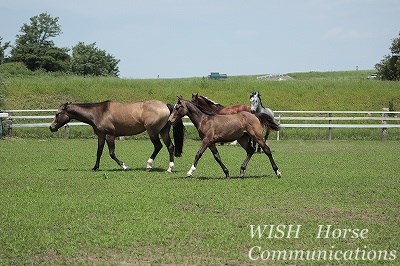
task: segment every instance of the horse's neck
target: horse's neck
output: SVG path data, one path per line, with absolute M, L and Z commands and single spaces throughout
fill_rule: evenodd
M 89 107 L 91 108 L 81 106 L 76 104 L 74 105 L 70 105 L 68 112 L 72 117 L 71 118 L 75 119 L 82 122 L 86 123 L 93 126 L 95 124 L 94 120 L 95 116 L 95 107 Z
M 264 110 L 265 109 L 267 109 L 263 106 L 261 98 L 259 98 L 259 105 L 257 107 L 257 112 L 260 112 Z
M 196 128 L 198 129 L 201 121 L 206 115 L 202 112 L 201 113 L 200 109 L 193 104 L 189 102 L 187 102 L 186 106 L 188 110 L 188 114 L 187 115 L 193 123 Z

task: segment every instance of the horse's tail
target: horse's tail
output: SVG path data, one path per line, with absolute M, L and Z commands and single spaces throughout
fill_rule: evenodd
M 175 156 L 177 157 L 181 157 L 183 148 L 184 136 L 184 125 L 182 119 L 177 119 L 175 123 L 173 125 L 173 135 L 175 147 Z M 167 104 L 167 106 L 170 111 L 170 113 L 172 113 L 173 107 L 171 104 Z
M 274 118 L 269 115 L 265 113 L 255 113 L 254 115 L 257 117 L 263 126 L 275 131 L 279 131 L 280 129 L 279 125 L 275 122 Z

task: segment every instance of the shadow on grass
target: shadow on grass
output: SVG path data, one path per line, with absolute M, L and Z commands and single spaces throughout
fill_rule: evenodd
M 166 170 L 161 168 L 154 168 L 150 171 L 145 171 L 147 170 L 143 167 L 137 167 L 135 168 L 129 168 L 126 170 L 125 170 L 121 168 L 105 169 L 99 169 L 95 171 L 89 168 L 56 168 L 55 171 L 64 172 L 94 172 L 92 173 L 100 172 L 98 173 L 105 172 L 128 172 L 141 171 L 145 173 L 158 172 L 166 172 Z
M 230 176 L 230 178 L 227 178 L 223 176 L 218 177 L 212 176 L 196 176 L 188 177 L 184 176 L 176 177 L 172 177 L 169 179 L 179 179 L 198 180 L 228 180 L 226 181 L 232 180 L 236 180 L 255 179 L 269 178 L 273 178 L 276 176 L 263 174 L 261 175 L 250 175 L 242 177 L 238 176 Z

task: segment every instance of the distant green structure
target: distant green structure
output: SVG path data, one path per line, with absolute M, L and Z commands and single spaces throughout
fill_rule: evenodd
M 216 80 L 226 79 L 228 78 L 227 74 L 221 74 L 218 72 L 211 72 L 210 76 L 209 74 L 208 77 L 209 79 Z

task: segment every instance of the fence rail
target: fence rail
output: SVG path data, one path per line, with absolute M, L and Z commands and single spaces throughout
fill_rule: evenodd
M 386 107 L 381 111 L 275 111 L 275 120 L 279 123 L 282 130 L 285 128 L 324 128 L 328 129 L 328 135 L 330 140 L 332 137 L 332 128 L 377 128 L 382 130 L 382 137 L 385 138 L 389 128 L 400 128 L 400 112 L 389 111 Z M 7 110 L 0 113 L 0 119 L 7 135 L 12 135 L 13 128 L 32 128 L 49 127 L 57 109 L 35 109 L 31 110 Z M 65 131 L 68 131 L 70 126 L 87 126 L 87 124 L 80 122 L 70 122 L 65 127 Z M 184 126 L 193 126 L 186 116 L 184 120 Z M 277 140 L 280 140 L 280 131 L 277 134 Z M 42 120 L 36 123 L 35 120 Z M 49 122 L 42 122 L 47 120 Z

